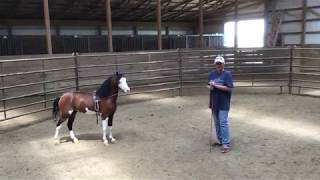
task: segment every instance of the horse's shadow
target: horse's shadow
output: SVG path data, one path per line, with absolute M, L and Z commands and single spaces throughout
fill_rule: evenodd
M 86 134 L 79 134 L 75 136 L 78 138 L 79 141 L 85 140 L 83 141 L 102 141 L 102 134 L 96 133 L 88 133 Z M 65 143 L 72 142 L 72 138 L 71 140 L 70 136 L 65 136 L 60 138 L 60 143 Z M 121 134 L 114 134 L 114 137 L 118 140 L 122 140 L 123 138 Z

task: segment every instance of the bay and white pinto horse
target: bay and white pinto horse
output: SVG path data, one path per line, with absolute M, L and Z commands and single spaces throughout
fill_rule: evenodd
M 74 143 L 77 143 L 78 141 L 72 129 L 73 123 L 77 112 L 88 113 L 97 113 L 101 116 L 102 122 L 102 128 L 103 132 L 102 139 L 104 144 L 107 145 L 109 144 L 106 134 L 107 126 L 108 124 L 109 134 L 109 139 L 113 144 L 116 140 L 112 134 L 112 126 L 114 113 L 116 113 L 118 92 L 119 88 L 125 92 L 131 91 L 128 85 L 125 77 L 121 74 L 118 73 L 105 80 L 101 86 L 97 90 L 95 95 L 91 93 L 83 92 L 69 92 L 65 93 L 60 97 L 56 98 L 53 103 L 53 116 L 56 121 L 57 114 L 59 113 L 59 119 L 56 124 L 56 128 L 54 137 L 56 145 L 60 143 L 58 136 L 61 125 L 64 121 L 68 119 L 67 125 L 70 133 L 70 137 Z

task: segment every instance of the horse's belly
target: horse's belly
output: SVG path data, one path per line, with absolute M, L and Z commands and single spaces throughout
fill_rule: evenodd
M 85 108 L 85 112 L 83 113 L 88 114 L 90 115 L 91 114 L 96 114 L 96 112 L 91 110 L 87 108 Z

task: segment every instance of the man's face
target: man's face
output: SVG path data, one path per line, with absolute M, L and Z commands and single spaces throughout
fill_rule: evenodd
M 215 67 L 217 71 L 222 71 L 224 68 L 224 64 L 220 62 L 216 62 L 218 63 L 215 63 Z

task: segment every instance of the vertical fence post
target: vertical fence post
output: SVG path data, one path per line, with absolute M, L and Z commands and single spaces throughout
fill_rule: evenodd
M 115 69 L 117 73 L 119 71 L 118 64 L 118 55 L 115 55 Z
M 178 59 L 179 57 L 178 61 L 179 65 L 178 64 L 179 68 L 179 87 L 180 85 L 179 90 L 179 96 L 182 96 L 182 61 L 181 50 L 182 49 L 178 48 Z
M 186 44 L 185 48 L 189 48 L 189 44 L 188 37 L 189 36 L 185 35 L 186 40 Z
M 293 47 L 290 47 L 290 52 L 289 67 L 289 80 L 288 84 L 289 94 L 292 94 L 292 81 L 293 65 Z
M 147 70 L 150 70 L 151 68 L 151 64 L 150 64 L 152 60 L 151 58 L 151 54 L 149 52 L 148 55 L 148 66 Z M 148 72 L 148 77 L 150 74 L 150 72 Z
M 47 104 L 47 99 L 46 86 L 45 79 L 46 79 L 45 75 L 46 77 L 45 70 L 45 66 L 44 59 L 41 60 L 42 66 L 42 76 L 43 84 L 42 82 L 43 86 L 43 96 L 44 100 L 43 98 L 44 102 L 44 108 L 45 108 L 47 107 L 46 102 Z
M 2 90 L 1 88 L 2 94 L 2 99 L 3 107 L 4 119 L 7 119 L 6 108 L 6 101 L 4 100 L 5 98 L 5 91 L 4 86 L 5 88 L 4 80 L 4 76 L 1 76 L 1 84 Z M 0 61 L 0 67 L 1 65 L 0 69 L 1 67 L 1 72 L 5 72 L 3 70 L 3 65 Z
M 238 64 L 239 64 L 238 60 L 239 54 L 238 53 L 238 49 L 236 48 L 234 48 L 234 71 L 237 72 L 238 72 Z
M 91 53 L 91 38 L 89 37 L 87 37 L 88 45 L 87 43 L 88 47 L 88 53 Z
M 5 88 L 4 82 L 4 78 L 5 77 L 1 76 L 2 91 L 2 97 L 3 101 L 2 99 L 3 105 L 4 119 L 7 119 L 6 108 L 6 101 L 4 100 L 5 98 L 5 93 L 4 86 Z M 1 65 L 1 70 L 2 68 L 2 63 Z
M 142 49 L 140 50 L 144 50 L 144 39 L 142 35 L 141 38 L 141 47 Z
M 79 80 L 78 65 L 78 53 L 76 52 L 73 53 L 74 59 L 74 64 L 75 78 L 76 89 L 78 92 L 79 88 Z

